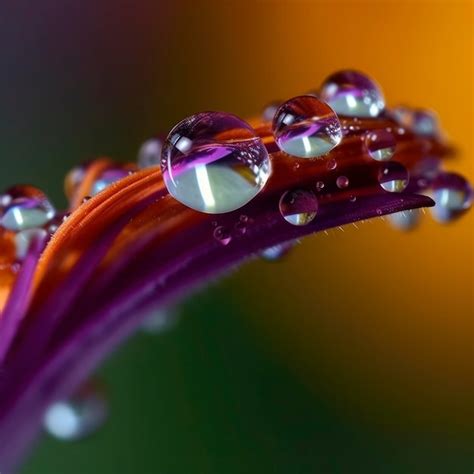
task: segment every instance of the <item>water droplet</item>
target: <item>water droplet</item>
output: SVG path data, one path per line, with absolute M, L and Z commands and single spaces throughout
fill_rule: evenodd
M 348 187 L 349 185 L 349 179 L 345 176 L 339 176 L 336 181 L 336 184 L 338 188 L 343 189 Z
M 378 208 L 376 210 L 376 214 L 380 216 L 380 215 L 384 214 L 383 213 L 382 209 Z
M 355 195 L 350 195 L 349 197 L 349 201 L 352 202 L 356 202 L 357 198 Z
M 284 219 L 291 224 L 300 226 L 309 224 L 316 216 L 318 209 L 318 202 L 315 193 L 305 190 L 286 191 L 282 196 L 279 204 L 280 212 Z
M 234 229 L 238 232 L 236 233 L 243 235 L 245 234 L 247 230 L 247 226 L 246 222 L 239 221 L 234 225 Z
M 337 161 L 333 158 L 332 158 L 327 161 L 326 166 L 328 170 L 335 170 L 337 167 Z
M 244 223 L 246 223 L 250 220 L 249 219 L 247 215 L 241 215 L 239 218 L 240 221 Z
M 396 142 L 392 133 L 385 130 L 374 130 L 366 133 L 365 138 L 365 146 L 370 157 L 378 161 L 386 161 L 392 158 L 395 152 Z
M 387 215 L 390 224 L 396 229 L 406 231 L 411 230 L 418 226 L 420 219 L 421 215 L 418 209 L 402 211 Z
M 302 158 L 313 158 L 326 154 L 339 144 L 342 138 L 341 126 L 338 117 L 327 104 L 314 97 L 306 95 L 293 98 L 281 105 L 274 118 L 272 126 L 275 139 L 279 148 L 290 155 Z
M 428 110 L 418 109 L 414 111 L 412 127 L 413 132 L 419 135 L 427 136 L 429 137 L 437 135 L 439 129 L 438 124 L 438 120 L 434 112 Z
M 160 165 L 162 146 L 163 146 L 162 141 L 157 138 L 153 138 L 144 142 L 140 148 L 138 153 L 137 162 L 139 168 L 142 169 L 158 166 Z
M 262 113 L 262 117 L 264 121 L 272 121 L 276 113 L 282 102 L 283 101 L 273 101 L 265 107 Z
M 234 115 L 216 112 L 204 112 L 187 118 L 175 126 L 169 134 L 163 147 L 161 166 L 164 180 L 168 190 L 173 197 L 182 203 L 198 211 L 213 214 L 224 213 L 239 209 L 255 197 L 264 188 L 271 171 L 271 163 L 265 147 L 250 125 Z
M 397 162 L 391 161 L 393 162 L 388 162 L 381 167 L 379 174 L 379 182 L 381 186 L 385 191 L 392 192 L 401 192 L 407 187 L 409 180 L 409 174 L 407 169 L 401 164 Z
M 100 177 L 94 182 L 90 191 L 90 196 L 95 196 L 108 187 L 112 184 L 126 177 L 130 174 L 130 171 L 131 170 L 117 167 L 108 169 L 101 173 Z
M 287 242 L 289 243 L 278 244 L 267 248 L 260 253 L 261 258 L 267 261 L 273 262 L 278 261 L 285 257 L 290 251 L 294 246 L 294 242 Z
M 409 129 L 416 134 L 429 137 L 437 135 L 439 131 L 438 120 L 436 114 L 432 111 L 424 109 L 414 109 L 404 106 L 399 106 L 392 109 L 390 112 L 391 117 L 400 125 L 405 128 Z
M 34 239 L 45 239 L 48 234 L 46 230 L 39 228 L 34 229 L 29 229 L 23 230 L 15 234 L 15 242 L 16 256 L 17 260 L 22 261 L 26 257 L 31 244 Z
M 171 329 L 175 327 L 178 322 L 180 316 L 179 311 L 175 308 L 170 307 L 154 311 L 149 314 L 143 321 L 140 327 L 143 332 L 154 335 L 162 333 Z
M 432 182 L 432 196 L 436 204 L 431 210 L 432 214 L 436 220 L 443 223 L 451 221 L 459 217 L 472 206 L 474 194 L 472 187 L 464 177 L 455 173 L 442 173 Z
M 82 182 L 84 178 L 88 168 L 93 161 L 89 161 L 77 166 L 70 170 L 66 176 L 64 184 L 65 189 L 65 193 L 68 199 L 72 199 L 73 196 Z
M 47 409 L 43 419 L 44 428 L 50 435 L 62 441 L 75 441 L 83 439 L 94 432 L 101 427 L 107 418 L 108 410 L 107 402 L 103 390 L 97 382 L 88 382 L 81 387 L 71 399 L 62 401 L 55 402 Z
M 213 233 L 214 237 L 217 241 L 223 245 L 228 245 L 231 241 L 232 239 L 230 231 L 226 227 L 222 226 L 217 226 L 219 227 L 216 227 Z
M 325 185 L 323 181 L 318 181 L 316 184 L 316 189 L 318 192 L 322 191 L 325 186 Z
M 417 186 L 422 189 L 427 187 L 428 185 L 428 180 L 424 178 L 419 178 L 417 181 Z
M 8 205 L 3 210 L 3 215 L 0 220 L 0 225 L 9 230 L 17 232 L 27 229 L 42 227 L 50 221 L 55 215 L 55 209 L 42 191 L 32 186 L 17 186 L 7 191 L 7 193 L 11 198 Z
M 329 104 L 336 113 L 347 116 L 356 117 L 377 117 L 384 110 L 385 104 L 384 98 L 380 87 L 371 79 L 363 73 L 348 70 L 338 72 L 328 77 L 321 87 L 321 98 Z

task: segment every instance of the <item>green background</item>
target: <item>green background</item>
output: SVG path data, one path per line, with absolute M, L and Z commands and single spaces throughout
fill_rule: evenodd
M 109 359 L 99 373 L 108 387 L 111 417 L 100 431 L 84 442 L 65 444 L 45 437 L 24 468 L 26 474 L 126 474 L 131 473 L 202 474 L 263 473 L 460 474 L 474 471 L 473 267 L 474 218 L 472 212 L 454 226 L 440 227 L 424 215 L 422 226 L 406 236 L 394 231 L 382 220 L 309 238 L 279 264 L 251 263 L 184 304 L 180 323 L 169 333 L 154 336 L 138 334 Z M 448 166 L 472 178 L 473 68 L 472 1 L 225 1 L 47 0 L 35 2 L 7 1 L 0 3 L 0 188 L 29 181 L 45 189 L 59 208 L 65 203 L 61 186 L 67 170 L 83 160 L 106 154 L 120 160 L 134 160 L 140 143 L 155 133 L 168 131 L 177 121 L 199 110 L 224 110 L 246 117 L 259 113 L 265 103 L 313 90 L 326 75 L 340 68 L 355 67 L 370 73 L 383 85 L 389 103 L 410 103 L 436 108 L 449 137 L 461 152 L 461 158 Z

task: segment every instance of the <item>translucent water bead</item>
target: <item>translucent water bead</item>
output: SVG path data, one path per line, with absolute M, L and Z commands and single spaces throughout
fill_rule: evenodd
M 157 138 L 152 138 L 143 143 L 139 150 L 137 160 L 138 167 L 141 169 L 159 166 L 161 157 L 162 146 L 163 144 L 161 140 Z
M 391 192 L 402 192 L 407 186 L 409 182 L 409 173 L 407 169 L 400 163 L 394 161 L 388 162 L 383 165 L 380 170 L 378 179 L 381 187 L 386 191 Z
M 163 146 L 161 164 L 163 179 L 168 190 L 174 198 L 189 207 L 201 212 L 213 214 L 226 213 L 240 208 L 254 198 L 265 186 L 271 171 L 270 158 L 264 145 L 251 126 L 234 115 L 217 112 L 205 112 L 188 117 L 176 125 L 169 134 Z
M 472 206 L 474 194 L 473 189 L 467 180 L 463 177 L 455 173 L 442 173 L 432 182 L 432 188 L 433 198 L 436 204 L 431 210 L 432 214 L 436 220 L 443 223 L 451 221 L 460 216 Z
M 412 230 L 418 226 L 420 221 L 421 215 L 419 209 L 414 209 L 412 210 L 408 210 L 392 213 L 387 216 L 388 220 L 392 227 L 399 230 L 406 231 Z
M 439 130 L 438 119 L 434 111 L 423 109 L 414 109 L 404 106 L 399 106 L 394 108 L 390 111 L 390 115 L 395 119 L 397 123 L 419 135 L 430 137 L 438 134 Z
M 290 224 L 300 226 L 309 224 L 316 216 L 318 209 L 318 200 L 313 192 L 305 190 L 294 190 L 285 192 L 280 199 L 279 206 L 280 212 L 284 219 Z
M 342 138 L 342 134 L 340 122 L 334 111 L 324 102 L 313 96 L 305 95 L 290 99 L 279 107 L 274 117 L 272 125 L 274 137 L 279 148 L 290 155 L 302 158 L 315 158 L 326 154 L 339 144 Z
M 124 178 L 130 174 L 131 170 L 117 167 L 118 168 L 111 168 L 102 172 L 99 178 L 94 182 L 90 191 L 90 196 L 95 196 L 108 187 L 112 184 Z
M 54 218 L 56 212 L 53 206 L 43 192 L 37 188 L 27 185 L 11 187 L 1 198 L 3 212 L 0 219 L 0 225 L 7 229 L 15 232 L 19 232 L 28 229 L 42 227 Z
M 377 83 L 363 73 L 357 71 L 347 70 L 334 73 L 325 80 L 320 89 L 320 95 L 321 99 L 327 102 L 337 114 L 354 117 L 364 117 L 364 118 L 377 117 L 384 110 L 385 102 L 383 94 Z
M 56 402 L 49 407 L 44 415 L 43 424 L 46 431 L 52 436 L 63 441 L 76 441 L 84 438 L 91 434 L 101 427 L 107 417 L 108 411 L 108 404 L 103 390 L 101 386 L 95 382 L 86 382 L 76 393 L 71 399 Z
M 396 140 L 392 133 L 386 130 L 375 130 L 368 132 L 365 136 L 365 146 L 370 157 L 378 161 L 386 161 L 392 158 L 395 152 L 396 146 Z
M 263 250 L 260 254 L 260 256 L 263 260 L 271 262 L 275 262 L 279 261 L 285 257 L 292 250 L 295 245 L 295 242 L 286 242 L 288 243 L 279 244 L 269 247 Z

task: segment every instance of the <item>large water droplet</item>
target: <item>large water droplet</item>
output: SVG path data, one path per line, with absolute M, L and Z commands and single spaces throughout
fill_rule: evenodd
M 365 146 L 370 157 L 378 161 L 386 161 L 392 158 L 395 152 L 396 145 L 396 141 L 392 133 L 386 130 L 373 130 L 366 133 L 365 138 Z
M 305 95 L 293 98 L 281 105 L 274 117 L 272 126 L 275 139 L 279 148 L 290 155 L 302 158 L 313 158 L 326 154 L 339 144 L 342 138 L 341 126 L 338 117 L 327 104 L 312 96 Z
M 82 439 L 91 434 L 101 427 L 107 417 L 108 407 L 104 392 L 98 384 L 94 382 L 88 382 L 79 389 L 71 399 L 53 403 L 47 410 L 44 416 L 43 422 L 45 430 L 52 436 L 63 441 L 74 441 Z
M 17 186 L 5 192 L 5 196 L 9 196 L 8 205 L 3 208 L 3 215 L 0 220 L 0 225 L 9 230 L 17 232 L 27 229 L 42 227 L 52 219 L 55 215 L 55 209 L 42 191 L 32 186 Z
M 164 180 L 168 190 L 173 197 L 185 205 L 201 212 L 214 214 L 230 212 L 243 206 L 256 196 L 263 188 L 271 172 L 271 163 L 265 147 L 250 125 L 234 115 L 216 112 L 204 112 L 187 118 L 175 126 L 169 134 L 163 147 L 161 166 Z
M 388 162 L 383 165 L 380 170 L 378 179 L 381 186 L 385 191 L 392 192 L 401 192 L 407 187 L 409 180 L 409 174 L 407 169 L 401 164 L 397 162 L 393 161 L 392 162 Z
M 313 192 L 306 190 L 294 190 L 292 191 L 288 191 L 283 194 L 280 200 L 279 205 L 280 212 L 284 219 L 291 224 L 299 226 L 309 224 L 316 216 L 318 209 L 318 200 Z
M 394 213 L 387 216 L 390 223 L 395 229 L 406 231 L 411 230 L 418 226 L 420 219 L 421 215 L 419 209 L 415 209 L 411 210 L 407 210 Z
M 431 210 L 432 214 L 436 220 L 443 223 L 451 221 L 460 216 L 472 206 L 474 193 L 472 187 L 464 177 L 455 173 L 442 173 L 432 182 L 433 198 L 436 204 Z
M 158 166 L 160 165 L 162 146 L 163 146 L 162 141 L 156 138 L 151 139 L 143 143 L 139 150 L 137 160 L 138 168 L 143 169 Z
M 384 98 L 381 90 L 377 83 L 364 74 L 357 71 L 349 71 L 341 71 L 329 76 L 321 86 L 320 94 L 321 98 L 329 104 L 336 113 L 347 116 L 356 117 L 377 117 L 384 110 L 385 104 Z

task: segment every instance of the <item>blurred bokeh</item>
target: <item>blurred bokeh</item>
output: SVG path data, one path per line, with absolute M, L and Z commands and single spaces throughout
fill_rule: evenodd
M 392 230 L 383 219 L 307 238 L 286 260 L 275 264 L 253 262 L 183 305 L 183 320 L 167 335 L 138 335 L 109 360 L 101 372 L 109 388 L 111 418 L 103 429 L 86 441 L 67 445 L 45 438 L 23 471 L 28 474 L 59 473 L 275 474 L 352 473 L 472 473 L 474 423 L 473 212 L 451 226 L 436 225 L 427 212 L 419 230 L 405 234 Z M 121 160 L 134 160 L 140 142 L 158 132 L 165 132 L 183 117 L 202 110 L 223 110 L 245 117 L 258 113 L 267 102 L 312 90 L 332 71 L 347 67 L 361 69 L 380 81 L 390 104 L 406 103 L 436 109 L 447 134 L 459 150 L 459 157 L 446 165 L 473 180 L 473 5 L 471 1 L 248 1 L 192 1 L 74 0 L 7 1 L 0 4 L 0 187 L 30 181 L 46 189 L 58 205 L 63 204 L 62 179 L 69 168 L 83 159 L 106 154 Z

